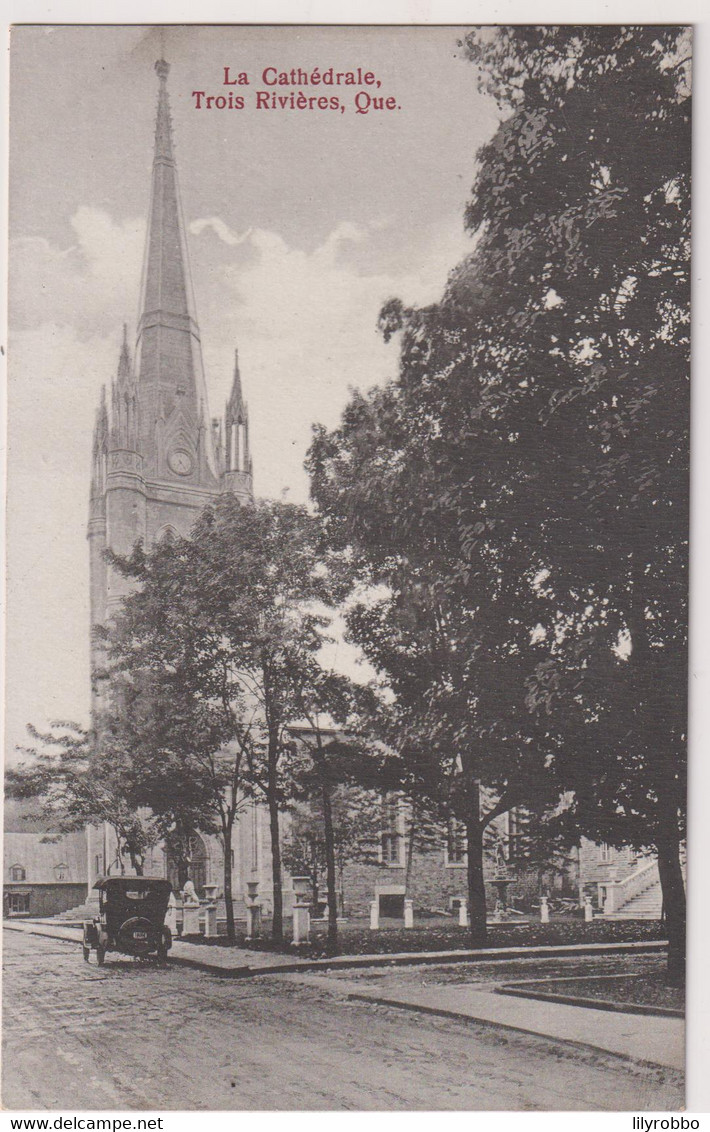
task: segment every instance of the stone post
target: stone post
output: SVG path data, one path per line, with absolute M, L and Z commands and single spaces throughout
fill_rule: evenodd
M 294 946 L 308 942 L 310 935 L 310 912 L 309 905 L 305 903 L 295 903 L 293 907 L 293 938 L 292 942 Z
M 183 903 L 183 937 L 196 935 L 200 935 L 200 926 L 199 922 L 200 916 L 200 905 L 186 902 Z
M 182 893 L 183 901 L 183 936 L 194 935 L 200 934 L 199 917 L 200 919 L 200 904 L 192 882 L 187 881 Z
M 258 879 L 252 878 L 247 884 L 247 891 L 245 900 L 246 910 L 246 936 L 248 940 L 259 936 L 261 932 L 261 916 L 262 912 L 261 905 L 258 900 Z
M 413 900 L 405 897 L 404 902 L 404 929 L 414 928 L 413 907 Z
M 550 918 L 549 914 L 548 897 L 543 895 L 540 901 L 540 919 L 541 923 L 545 924 L 549 923 Z
M 467 902 L 465 898 L 460 898 L 458 909 L 458 925 L 462 927 L 468 927 L 468 919 Z
M 205 905 L 205 928 L 204 933 L 206 938 L 213 938 L 217 936 L 217 908 L 216 904 L 209 904 Z
M 593 920 L 594 916 L 591 900 L 591 898 L 587 895 L 584 902 L 584 916 L 585 922 L 589 922 Z
M 261 906 L 257 901 L 247 903 L 246 908 L 246 938 L 250 939 L 259 937 L 261 931 L 261 919 L 262 911 Z
M 377 930 L 379 927 L 379 900 L 376 899 L 370 902 L 370 930 Z
M 174 940 L 177 936 L 177 903 L 173 892 L 171 891 L 168 902 L 168 907 L 165 919 L 165 925 L 170 931 Z

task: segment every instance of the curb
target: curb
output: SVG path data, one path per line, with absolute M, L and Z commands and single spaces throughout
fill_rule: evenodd
M 653 1007 L 645 1004 L 625 1003 L 620 1003 L 613 1000 L 589 998 L 567 994 L 526 989 L 526 984 L 521 983 L 500 986 L 494 989 L 496 994 L 546 1001 L 585 1008 L 599 1009 L 611 1012 L 661 1017 L 685 1018 L 685 1012 L 674 1008 L 664 1007 Z
M 667 1072 L 683 1073 L 672 1066 L 612 1050 L 589 1042 L 555 1036 L 521 1026 L 508 1023 L 479 1018 L 473 1015 L 446 1008 L 408 1003 L 404 1001 L 352 992 L 347 995 L 348 999 L 407 1010 L 413 1012 L 424 1013 L 482 1026 L 510 1031 L 572 1048 L 619 1059 L 631 1065 Z
M 303 961 L 271 966 L 225 968 L 196 958 L 170 957 L 170 962 L 199 969 L 227 978 L 251 977 L 266 974 L 323 972 L 321 971 L 393 966 L 440 965 L 451 963 L 494 962 L 516 959 L 564 957 L 570 955 L 587 955 L 625 953 L 640 954 L 665 952 L 667 941 L 649 941 L 639 943 L 548 945 L 526 948 L 486 949 L 420 953 L 373 954 L 361 956 L 344 956 Z
M 220 966 L 199 958 L 170 956 L 169 963 L 189 967 L 227 978 L 241 978 L 267 974 L 345 970 L 363 967 L 373 967 L 504 961 L 513 959 L 552 958 L 574 955 L 587 955 L 623 953 L 639 954 L 664 952 L 668 946 L 666 940 L 635 942 L 545 945 L 527 947 L 491 948 L 419 953 L 415 952 L 334 957 L 255 967 L 244 965 L 231 968 Z M 82 942 L 45 930 L 41 931 L 28 929 L 6 922 L 4 928 L 22 933 L 60 939 L 66 942 Z

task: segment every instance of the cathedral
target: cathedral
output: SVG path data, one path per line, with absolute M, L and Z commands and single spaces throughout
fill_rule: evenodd
M 130 349 L 126 327 L 109 398 L 103 389 L 94 429 L 88 532 L 90 563 L 90 626 L 105 624 L 132 585 L 105 562 L 106 549 L 128 556 L 138 540 L 148 547 L 171 534 L 187 536 L 200 511 L 224 492 L 246 502 L 253 498 L 252 460 L 250 455 L 248 410 L 243 396 L 236 350 L 233 381 L 223 420 L 210 417 L 173 142 L 167 83 L 169 66 L 162 58 L 155 65 L 159 83 L 148 221 L 135 349 Z M 264 847 L 261 814 L 255 807 L 235 836 L 235 892 L 243 892 L 244 873 L 268 876 L 268 846 Z M 98 876 L 118 869 L 116 842 L 109 828 L 94 828 L 88 832 L 88 884 Z M 199 888 L 221 876 L 223 851 L 214 837 L 199 838 L 193 854 L 193 879 Z M 156 850 L 145 871 L 154 875 L 171 874 L 173 865 Z M 92 671 L 100 662 L 98 645 L 92 635 Z
M 90 551 L 91 623 L 102 624 L 127 592 L 128 583 L 105 565 L 104 550 L 129 555 L 138 539 L 148 547 L 171 532 L 186 536 L 201 509 L 226 491 L 246 501 L 253 495 L 247 407 L 243 398 L 236 352 L 232 391 L 226 406 L 224 421 L 209 416 L 199 328 L 196 317 L 173 143 L 167 87 L 168 63 L 158 61 L 159 88 L 148 225 L 135 350 L 132 356 L 124 327 L 124 339 L 109 401 L 103 393 L 95 424 L 88 536 Z

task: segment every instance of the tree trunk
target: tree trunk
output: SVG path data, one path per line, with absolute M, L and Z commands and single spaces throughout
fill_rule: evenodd
M 323 804 L 327 891 L 328 913 L 328 924 L 327 951 L 330 956 L 338 952 L 338 905 L 336 875 L 335 842 L 331 800 L 329 787 L 324 774 L 321 777 L 321 795 Z
M 339 911 L 341 916 L 345 916 L 344 880 L 344 866 L 341 862 L 338 866 L 338 897 Z
M 233 820 L 228 820 L 223 828 L 224 866 L 224 892 L 227 938 L 233 942 L 236 938 L 234 914 L 234 907 L 232 889 L 232 836 Z
M 276 942 L 283 942 L 283 905 L 282 872 L 279 821 L 279 810 L 275 791 L 270 785 L 267 798 L 269 814 L 271 845 L 273 900 L 272 938 Z
M 412 894 L 411 890 L 414 858 L 414 854 L 416 823 L 416 806 L 412 802 L 409 824 L 409 836 L 407 846 L 407 851 L 405 875 L 405 888 L 407 897 L 411 898 Z
M 673 985 L 683 985 L 685 980 L 686 914 L 686 896 L 679 856 L 679 846 L 677 837 L 658 837 L 656 841 L 659 873 L 663 897 L 665 928 L 668 941 L 668 952 L 667 975 L 669 983 Z
M 486 898 L 483 867 L 483 826 L 477 816 L 470 815 L 466 823 L 467 843 L 467 872 L 471 938 L 473 946 L 484 946 L 487 942 L 487 921 Z

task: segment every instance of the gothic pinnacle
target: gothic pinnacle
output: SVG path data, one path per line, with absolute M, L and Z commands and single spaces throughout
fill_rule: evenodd
M 123 338 L 119 360 L 118 377 L 129 376 L 131 367 L 130 358 L 127 336 L 127 325 L 124 321 L 123 328 Z

